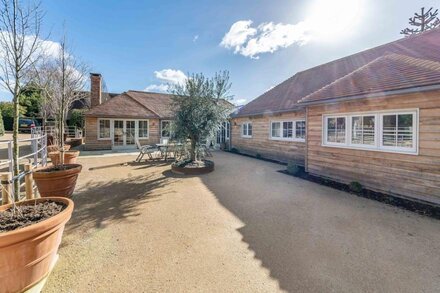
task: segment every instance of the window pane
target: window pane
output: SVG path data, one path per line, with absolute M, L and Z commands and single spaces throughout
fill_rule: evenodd
M 100 120 L 99 125 L 99 138 L 110 138 L 110 120 Z
M 293 132 L 293 122 L 283 122 L 283 138 L 292 138 Z
M 242 135 L 245 136 L 247 135 L 247 124 L 242 124 Z
M 336 133 L 336 142 L 339 143 L 344 143 L 345 141 L 345 117 L 339 117 L 341 118 L 337 118 Z
M 138 133 L 138 137 L 148 137 L 148 121 L 139 121 Z
M 327 141 L 330 142 L 336 142 L 336 118 L 328 118 L 327 121 Z
M 374 145 L 375 135 L 375 116 L 357 116 L 352 118 L 352 143 L 355 144 Z
M 297 121 L 296 124 L 296 132 L 295 137 L 298 138 L 305 139 L 305 121 Z
M 161 136 L 166 138 L 169 137 L 170 137 L 170 122 L 168 121 L 161 121 Z
M 398 121 L 397 142 L 397 147 L 403 147 L 412 148 L 413 146 L 413 115 L 411 114 L 400 114 L 402 115 L 398 115 Z
M 272 137 L 280 137 L 281 135 L 280 130 L 280 126 L 281 126 L 280 122 L 275 122 L 273 123 L 272 124 Z
M 250 122 L 248 125 L 248 136 L 252 136 L 252 125 Z
M 382 142 L 384 146 L 396 146 L 397 124 L 397 115 L 384 115 L 383 118 L 383 142 Z

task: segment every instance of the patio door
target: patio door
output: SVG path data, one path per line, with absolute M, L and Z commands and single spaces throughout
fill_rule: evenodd
M 132 120 L 113 120 L 113 147 L 117 149 L 120 148 L 130 148 L 135 147 L 136 141 L 136 121 Z

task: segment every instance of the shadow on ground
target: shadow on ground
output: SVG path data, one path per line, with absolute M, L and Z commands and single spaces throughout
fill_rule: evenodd
M 119 179 L 102 182 L 98 182 L 90 181 L 84 184 L 74 195 L 75 210 L 70 221 L 66 227 L 67 232 L 79 228 L 85 229 L 92 228 L 102 228 L 111 223 L 124 220 L 128 220 L 139 215 L 139 208 L 144 203 L 159 199 L 159 197 L 168 191 L 158 192 L 157 190 L 167 185 L 170 179 L 165 177 L 158 177 L 153 174 L 138 176 L 134 176 L 124 179 Z

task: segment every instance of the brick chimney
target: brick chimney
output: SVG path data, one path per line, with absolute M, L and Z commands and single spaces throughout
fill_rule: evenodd
M 102 79 L 101 74 L 97 73 L 92 73 L 90 74 L 91 84 L 90 98 L 91 100 L 91 108 L 92 108 L 101 104 L 102 100 Z

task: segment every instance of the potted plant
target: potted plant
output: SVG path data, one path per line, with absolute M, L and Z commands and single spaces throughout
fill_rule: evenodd
M 216 75 L 212 78 L 207 78 L 202 74 L 193 74 L 182 84 L 174 85 L 171 90 L 173 97 L 172 104 L 175 114 L 173 124 L 173 132 L 175 137 L 184 144 L 187 139 L 190 141 L 186 155 L 182 157 L 171 166 L 173 172 L 181 174 L 201 174 L 210 172 L 214 170 L 214 162 L 205 159 L 206 147 L 206 143 L 207 139 L 216 135 L 222 124 L 226 120 L 233 109 L 233 105 L 226 100 L 230 99 L 229 91 L 231 87 L 229 80 L 229 73 L 225 71 L 214 74 Z
M 55 263 L 57 258 L 57 252 L 59 247 L 66 222 L 70 219 L 74 205 L 72 200 L 66 198 L 54 197 L 28 200 L 14 204 L 0 206 L 0 292 L 22 292 L 32 287 L 46 277 Z
M 65 38 L 63 38 L 60 43 L 59 53 L 57 58 L 48 60 L 41 64 L 37 71 L 45 74 L 39 74 L 39 83 L 52 107 L 51 112 L 54 113 L 56 119 L 59 147 L 55 152 L 49 152 L 53 165 L 37 169 L 34 173 L 34 179 L 42 197 L 55 196 L 65 196 L 70 197 L 74 190 L 78 176 L 82 168 L 80 164 L 75 164 L 76 160 L 79 155 L 79 151 L 66 151 L 65 138 L 64 133 L 67 113 L 73 102 L 83 98 L 86 85 L 86 79 L 87 70 L 86 66 L 75 59 L 72 53 L 67 51 Z

